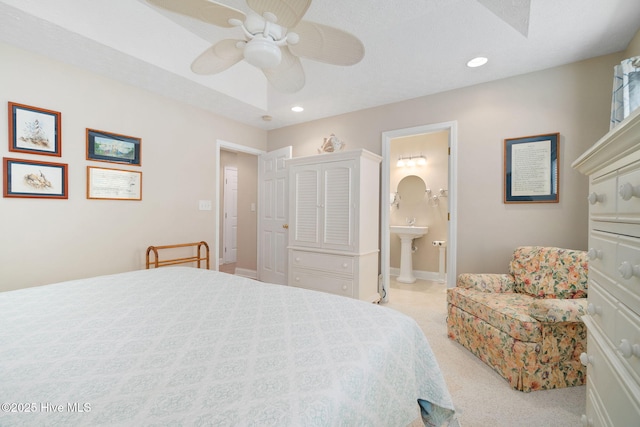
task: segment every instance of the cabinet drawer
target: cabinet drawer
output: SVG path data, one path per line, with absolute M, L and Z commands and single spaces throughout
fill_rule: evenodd
M 606 410 L 603 418 L 611 420 L 612 426 L 630 426 L 637 425 L 640 418 L 640 407 L 636 397 L 635 399 L 633 394 L 639 394 L 637 384 L 630 384 L 635 390 L 630 390 L 627 383 L 624 382 L 600 346 L 600 339 L 596 338 L 599 334 L 589 331 L 588 336 L 588 354 L 591 361 L 588 367 L 588 382 L 593 389 L 597 390 L 599 396 L 602 400 L 603 406 Z
M 596 390 L 588 382 L 587 387 L 587 396 L 586 415 L 583 415 L 582 420 L 583 425 L 591 427 L 605 427 L 612 426 L 611 420 L 606 420 L 603 414 L 605 413 L 601 400 Z
M 326 276 L 318 273 L 300 269 L 293 268 L 290 275 L 289 285 L 292 286 L 326 292 L 344 296 L 353 297 L 354 295 L 353 291 L 354 287 L 353 280 L 331 276 Z
M 615 300 L 607 291 L 602 288 L 596 280 L 590 280 L 589 284 L 588 303 L 588 311 L 592 319 L 602 330 L 607 336 L 612 337 L 614 336 L 616 329 L 617 307 Z
M 640 219 L 640 171 L 638 162 L 626 169 L 621 170 L 617 182 L 617 206 L 618 220 L 626 222 L 638 222 Z
M 640 313 L 640 239 L 626 236 L 619 236 L 618 241 L 616 260 L 617 269 L 616 276 L 618 287 L 616 297 L 635 311 Z
M 618 347 L 618 353 L 624 365 L 632 374 L 637 382 L 640 383 L 640 316 L 634 313 L 621 304 L 617 312 L 616 327 L 615 334 L 611 335 L 615 338 L 613 344 Z
M 616 177 L 615 172 L 607 175 L 593 179 L 590 186 L 589 194 L 590 214 L 593 219 L 596 219 L 601 216 L 615 216 L 616 210 L 616 198 L 617 194 L 616 183 Z
M 308 268 L 352 276 L 354 272 L 354 258 L 350 256 L 346 256 L 311 252 L 292 250 L 291 253 L 291 266 L 293 267 Z
M 589 263 L 589 270 L 595 269 L 611 277 L 617 277 L 613 274 L 617 274 L 616 259 L 616 236 L 609 233 L 595 231 L 591 231 L 589 238 L 589 249 L 588 253 Z

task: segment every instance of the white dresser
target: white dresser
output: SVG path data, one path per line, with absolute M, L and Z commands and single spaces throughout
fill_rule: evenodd
M 289 285 L 328 292 L 374 302 L 381 298 L 378 292 L 379 212 L 379 182 L 381 157 L 366 150 L 355 150 L 288 159 L 290 204 L 289 217 Z
M 598 142 L 573 163 L 574 168 L 590 177 L 589 200 L 589 270 L 588 315 L 581 317 L 588 328 L 587 351 L 581 355 L 581 362 L 587 366 L 587 398 L 586 413 L 582 417 L 583 426 L 640 426 L 640 110 L 637 110 Z

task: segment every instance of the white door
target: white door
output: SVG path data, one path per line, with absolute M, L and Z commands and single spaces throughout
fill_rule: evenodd
M 258 210 L 258 279 L 264 282 L 280 284 L 287 284 L 288 207 L 288 172 L 284 161 L 292 157 L 292 147 L 288 146 L 259 156 L 258 195 L 259 199 Z
M 223 189 L 224 205 L 223 230 L 224 230 L 223 241 L 223 263 L 234 263 L 237 259 L 237 225 L 238 227 L 237 210 L 238 176 L 237 168 L 233 167 L 224 167 L 224 185 Z

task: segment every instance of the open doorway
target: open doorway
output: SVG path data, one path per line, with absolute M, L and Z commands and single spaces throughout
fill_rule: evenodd
M 457 204 L 456 200 L 457 192 L 457 122 L 450 122 L 428 125 L 383 132 L 382 137 L 382 175 L 381 184 L 382 190 L 381 209 L 381 293 L 383 301 L 388 301 L 388 291 L 390 284 L 391 267 L 390 262 L 390 249 L 391 243 L 390 226 L 392 194 L 395 194 L 397 188 L 391 188 L 391 169 L 396 167 L 398 159 L 391 156 L 391 147 L 394 139 L 413 137 L 411 136 L 446 132 L 448 139 L 448 174 L 446 187 L 430 188 L 432 195 L 443 196 L 438 198 L 437 203 L 447 204 L 447 231 L 446 252 L 444 256 L 446 260 L 446 281 L 448 288 L 455 285 L 456 266 L 457 216 Z M 440 194 L 440 189 L 445 190 L 445 194 Z M 429 241 L 438 240 L 428 238 Z
M 253 278 L 257 277 L 257 211 L 258 195 L 257 162 L 258 157 L 263 151 L 223 141 L 217 141 L 216 148 L 216 175 L 218 179 L 215 198 L 217 208 L 215 226 L 217 231 L 215 240 L 212 247 L 214 251 L 214 260 L 217 270 Z M 234 194 L 228 194 L 233 185 L 229 186 L 228 178 L 235 173 L 237 179 Z M 225 221 L 225 216 L 229 219 L 230 214 L 236 217 L 229 221 Z M 226 206 L 231 203 L 236 206 Z M 235 236 L 229 234 L 235 231 Z M 225 193 L 225 184 L 227 188 Z

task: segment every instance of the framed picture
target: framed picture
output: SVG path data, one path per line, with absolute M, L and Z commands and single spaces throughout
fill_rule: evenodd
M 52 163 L 11 158 L 3 158 L 4 168 L 4 174 L 3 197 L 9 197 L 32 198 L 47 198 L 68 199 L 68 177 L 67 164 Z
M 504 203 L 559 203 L 559 133 L 548 134 L 508 139 L 504 139 Z
M 107 168 L 103 168 L 87 166 L 87 199 L 127 200 L 142 200 L 142 172 Z
M 30 106 L 10 102 L 8 103 L 9 125 L 9 151 L 54 156 L 61 157 L 61 113 Z
M 141 139 L 139 138 L 117 134 L 91 129 L 87 129 L 87 160 L 101 161 L 141 166 Z

